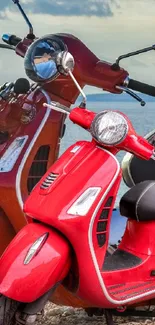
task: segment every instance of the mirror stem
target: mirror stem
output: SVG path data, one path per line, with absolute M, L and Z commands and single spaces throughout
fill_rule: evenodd
M 155 45 L 152 45 L 152 46 L 145 48 L 132 52 L 122 55 L 117 58 L 115 63 L 112 65 L 112 69 L 115 70 L 116 70 L 120 69 L 119 64 L 122 59 L 124 59 L 137 55 L 148 52 L 148 51 L 155 50 Z
M 33 27 L 28 18 L 21 6 L 19 2 L 17 1 L 16 3 L 18 7 L 18 8 L 20 11 L 27 24 L 29 27 L 29 34 L 33 36 L 33 40 L 35 37 L 33 33 Z
M 80 86 L 76 80 L 74 76 L 71 71 L 72 70 L 68 70 L 68 73 L 72 79 L 78 89 L 81 94 L 83 98 L 83 100 L 81 104 L 80 105 L 81 108 L 85 108 L 86 107 L 86 103 L 87 99 L 85 94 Z

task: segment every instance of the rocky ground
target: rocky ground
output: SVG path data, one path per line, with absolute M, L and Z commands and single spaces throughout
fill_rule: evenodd
M 45 310 L 45 314 L 43 318 L 39 320 L 38 319 L 37 325 L 102 325 L 106 325 L 104 317 L 97 317 L 93 316 L 92 318 L 88 317 L 86 313 L 81 309 L 75 309 L 68 307 L 63 307 L 57 306 L 53 304 L 48 303 Z M 151 320 L 149 319 L 145 319 L 131 318 L 125 318 L 115 317 L 114 321 L 116 325 L 121 323 L 121 325 L 125 324 L 134 325 L 147 325 L 155 324 L 155 319 Z

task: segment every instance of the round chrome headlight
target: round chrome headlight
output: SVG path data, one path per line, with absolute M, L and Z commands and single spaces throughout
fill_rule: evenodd
M 125 138 L 127 134 L 128 130 L 128 125 L 126 120 L 123 115 L 118 112 L 114 111 L 104 111 L 96 115 L 91 125 L 90 131 L 92 135 L 97 141 L 106 145 L 109 146 L 115 145 L 121 143 Z

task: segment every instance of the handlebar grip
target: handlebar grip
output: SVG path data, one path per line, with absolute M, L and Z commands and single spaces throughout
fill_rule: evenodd
M 4 34 L 2 38 L 3 41 L 8 44 L 13 46 L 17 46 L 18 44 L 22 39 L 14 35 L 6 34 Z
M 22 39 L 14 35 L 11 35 L 9 39 L 9 43 L 8 44 L 10 45 L 17 46 L 18 44 Z
M 138 91 L 145 94 L 152 96 L 154 96 L 155 98 L 155 87 L 141 82 L 131 79 L 130 79 L 128 84 L 128 88 L 129 88 L 133 90 Z

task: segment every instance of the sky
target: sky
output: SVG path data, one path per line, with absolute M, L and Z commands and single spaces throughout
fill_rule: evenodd
M 155 44 L 155 0 L 20 0 L 33 25 L 36 36 L 41 36 L 52 33 L 65 32 L 71 33 L 79 38 L 101 59 L 113 62 L 119 55 Z M 121 61 L 121 66 L 129 71 L 130 77 L 151 84 L 155 86 L 155 51 L 140 55 L 136 57 Z M 15 34 L 20 37 L 24 37 L 27 33 L 27 27 L 15 4 L 10 0 L 0 0 L 0 35 L 7 33 Z M 23 59 L 18 56 L 12 51 L 0 49 L 0 83 L 7 81 L 14 80 L 19 77 L 24 77 L 25 75 L 23 64 Z M 100 92 L 97 88 L 86 87 L 86 93 Z

